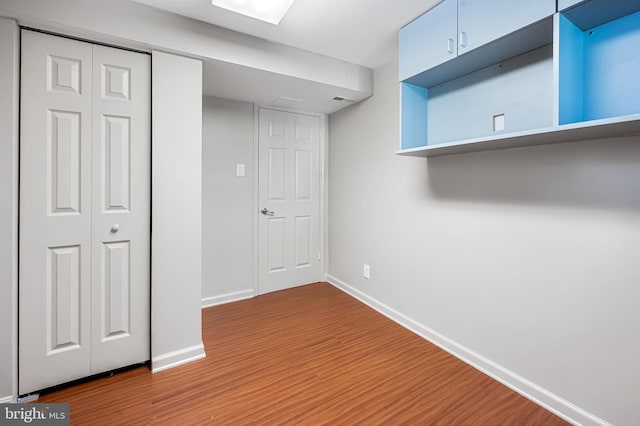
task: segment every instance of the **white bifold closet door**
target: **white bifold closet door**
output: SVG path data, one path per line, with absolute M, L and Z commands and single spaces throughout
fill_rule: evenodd
M 87 376 L 148 360 L 150 349 L 150 56 L 142 54 L 34 32 L 22 30 L 21 93 L 20 220 L 19 369 L 19 393 L 24 394 Z

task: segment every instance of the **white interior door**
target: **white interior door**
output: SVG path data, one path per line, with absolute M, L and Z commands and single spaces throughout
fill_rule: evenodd
M 150 73 L 149 58 L 143 55 L 28 31 L 22 31 L 20 203 L 19 388 L 23 394 L 114 368 L 149 359 L 150 136 Z
M 320 178 L 320 121 L 319 117 L 259 108 L 259 190 L 258 261 L 258 292 L 262 294 L 319 281 L 320 277 L 320 254 L 319 250 L 320 230 L 319 216 Z

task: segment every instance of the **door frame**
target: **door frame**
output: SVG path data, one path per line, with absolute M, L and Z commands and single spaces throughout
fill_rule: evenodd
M 329 146 L 328 125 L 328 114 L 296 110 L 259 104 L 254 104 L 253 167 L 253 191 L 252 210 L 254 214 L 252 222 L 252 282 L 254 297 L 259 294 L 259 272 L 258 268 L 259 256 L 258 234 L 259 230 L 259 130 L 259 115 L 260 109 L 264 109 L 309 116 L 318 117 L 320 121 L 319 148 L 319 159 L 320 163 L 319 170 L 319 182 L 320 186 L 319 193 L 319 250 L 321 254 L 318 282 L 326 280 L 328 264 L 328 169 L 328 150 Z

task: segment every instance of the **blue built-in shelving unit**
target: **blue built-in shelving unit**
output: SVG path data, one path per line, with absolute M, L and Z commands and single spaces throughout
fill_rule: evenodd
M 640 134 L 640 13 L 640 0 L 619 1 L 601 0 L 557 0 L 531 0 L 527 3 L 514 2 L 513 11 L 492 9 L 490 0 L 483 1 L 484 14 L 469 8 L 469 0 L 446 0 L 402 29 L 400 34 L 401 140 L 400 155 L 431 156 Z M 497 0 L 494 6 L 505 9 L 505 2 Z M 482 31 L 483 25 L 492 26 L 486 32 Z
M 560 109 L 559 124 L 565 124 L 640 114 L 640 11 L 591 28 L 581 28 L 563 14 L 560 14 L 560 50 L 559 85 Z

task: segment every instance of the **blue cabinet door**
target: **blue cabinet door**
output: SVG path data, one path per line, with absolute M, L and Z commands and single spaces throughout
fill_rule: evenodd
M 556 10 L 556 0 L 458 0 L 458 56 L 541 20 L 554 14 Z
M 401 81 L 456 57 L 457 53 L 456 47 L 457 23 L 457 0 L 444 0 L 443 2 L 400 30 L 399 37 L 399 80 Z

